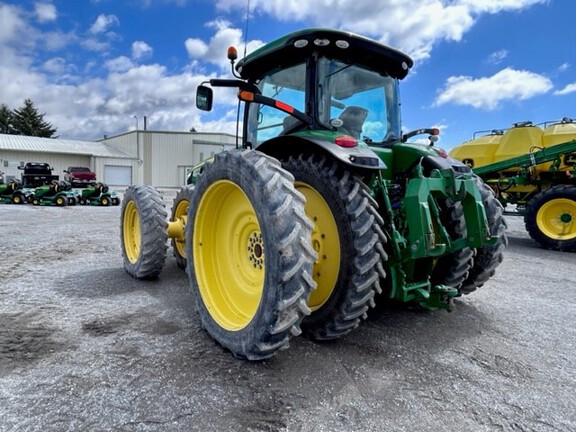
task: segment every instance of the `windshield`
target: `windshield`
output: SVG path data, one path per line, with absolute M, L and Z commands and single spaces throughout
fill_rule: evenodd
M 397 91 L 397 83 L 395 79 L 361 67 L 326 58 L 320 58 L 318 64 L 318 119 L 320 123 L 328 128 L 336 127 L 340 131 L 348 134 L 358 139 L 363 139 L 368 143 L 378 143 L 400 138 L 400 124 Z
M 262 95 L 272 98 L 289 105 L 300 111 L 305 111 L 305 98 L 306 66 L 304 62 L 291 67 L 276 70 L 264 76 L 258 83 L 258 87 Z M 290 131 L 297 122 L 295 118 L 273 107 L 256 103 L 251 103 L 249 109 L 248 140 L 256 146 L 269 139 Z
M 316 103 L 307 103 L 306 90 L 307 74 L 306 63 L 301 63 L 288 67 L 275 69 L 262 76 L 257 85 L 262 95 L 275 99 L 311 116 L 322 127 L 328 130 L 336 130 L 375 145 L 396 140 L 401 138 L 397 88 L 397 80 L 357 65 L 353 65 L 337 60 L 321 57 L 317 63 L 318 86 L 314 89 Z M 295 132 L 302 124 L 296 118 L 272 106 L 251 102 L 248 106 L 247 129 L 247 139 L 255 148 L 265 141 L 278 136 Z M 318 112 L 309 112 L 315 105 Z

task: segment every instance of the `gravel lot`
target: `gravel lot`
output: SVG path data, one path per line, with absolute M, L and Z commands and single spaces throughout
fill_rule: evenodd
M 120 207 L 45 207 L 2 205 L 0 211 L 0 431 L 454 431 L 576 431 L 576 255 L 542 250 L 528 238 L 520 218 L 508 218 L 510 243 L 496 277 L 476 292 L 458 301 L 453 313 L 389 310 L 374 314 L 355 331 L 336 342 L 318 344 L 302 338 L 294 339 L 289 349 L 262 363 L 240 362 L 216 345 L 200 327 L 184 272 L 178 268 L 171 255 L 159 280 L 148 282 L 134 280 L 123 271 L 119 237 Z

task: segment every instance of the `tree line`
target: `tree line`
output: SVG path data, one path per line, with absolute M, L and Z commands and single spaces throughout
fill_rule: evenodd
M 39 137 L 52 138 L 57 130 L 51 124 L 44 120 L 45 113 L 40 113 L 34 105 L 30 98 L 24 100 L 24 104 L 19 108 L 12 110 L 4 103 L 0 105 L 0 134 L 6 134 L 32 136 Z

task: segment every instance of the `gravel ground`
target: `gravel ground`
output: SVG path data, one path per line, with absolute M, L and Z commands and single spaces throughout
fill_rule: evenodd
M 508 218 L 510 244 L 496 276 L 480 290 L 458 301 L 453 313 L 388 310 L 373 314 L 360 328 L 336 342 L 318 344 L 301 337 L 293 340 L 289 349 L 266 361 L 257 363 L 239 362 L 213 342 L 201 328 L 188 289 L 188 280 L 171 255 L 159 280 L 147 282 L 134 280 L 123 271 L 119 239 L 120 207 L 45 207 L 2 205 L 0 211 L 0 431 L 452 431 L 576 431 L 576 301 L 576 255 L 542 250 L 528 238 L 520 218 Z

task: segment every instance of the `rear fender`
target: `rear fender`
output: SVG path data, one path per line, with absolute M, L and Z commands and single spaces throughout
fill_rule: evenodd
M 291 135 L 289 136 L 282 136 L 271 139 L 258 146 L 257 150 L 279 159 L 292 155 L 315 152 L 326 153 L 345 164 L 358 169 L 378 170 L 387 168 L 383 161 L 370 148 L 358 146 L 352 147 L 341 147 L 330 141 L 305 137 Z

